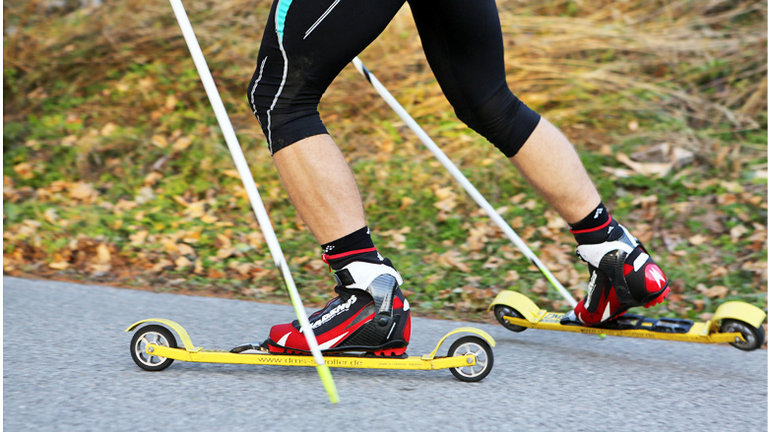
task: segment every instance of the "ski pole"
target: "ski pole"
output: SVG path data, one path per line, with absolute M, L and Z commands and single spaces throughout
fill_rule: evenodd
M 538 269 L 572 307 L 576 306 L 576 301 L 516 233 L 494 208 L 435 143 L 386 88 L 363 64 L 359 58 L 355 57 L 352 62 L 355 67 L 368 81 L 384 100 L 417 136 L 467 192 L 517 247 Z
M 228 115 L 207 64 L 181 0 L 169 0 L 202 82 L 228 147 L 230 151 L 271 254 L 277 267 L 281 270 L 292 303 L 304 334 L 316 363 L 317 371 L 322 381 L 331 403 L 337 403 L 339 398 L 331 373 L 322 356 L 316 338 L 308 320 L 307 315 L 298 293 L 288 265 L 282 252 L 280 245 L 260 196 Z

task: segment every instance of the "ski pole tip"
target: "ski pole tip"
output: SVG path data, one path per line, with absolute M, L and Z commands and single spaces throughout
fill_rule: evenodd
M 330 371 L 329 367 L 325 364 L 317 366 L 317 370 L 323 384 L 328 395 L 329 399 L 332 404 L 338 403 L 339 399 L 339 395 Z

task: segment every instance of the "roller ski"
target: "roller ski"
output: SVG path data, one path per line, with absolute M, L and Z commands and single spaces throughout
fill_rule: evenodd
M 753 305 L 738 301 L 729 301 L 719 306 L 711 319 L 705 322 L 695 322 L 687 319 L 671 318 L 650 319 L 636 314 L 626 313 L 614 319 L 592 326 L 586 326 L 573 318 L 573 311 L 566 314 L 542 310 L 534 302 L 524 295 L 513 291 L 503 291 L 497 295 L 490 307 L 499 323 L 513 332 L 521 332 L 529 328 L 580 333 L 701 343 L 728 343 L 741 350 L 748 351 L 760 348 L 765 340 L 765 330 L 762 324 L 766 317 L 766 313 Z
M 159 371 L 168 367 L 176 360 L 190 362 L 284 366 L 313 367 L 317 365 L 311 355 L 278 354 L 272 353 L 264 346 L 243 345 L 236 347 L 229 351 L 209 350 L 194 345 L 185 329 L 177 323 L 166 319 L 146 319 L 131 325 L 126 331 L 136 331 L 131 340 L 130 351 L 134 362 L 141 368 L 148 371 Z M 325 364 L 333 368 L 415 370 L 429 370 L 448 369 L 458 380 L 466 382 L 477 382 L 486 377 L 492 369 L 494 360 L 491 347 L 496 345 L 491 336 L 482 330 L 468 327 L 460 327 L 443 336 L 431 352 L 420 356 L 409 356 L 405 353 L 399 356 L 377 356 L 370 353 L 355 353 L 349 352 L 324 355 Z M 471 333 L 459 338 L 451 344 L 445 356 L 437 356 L 438 350 L 449 337 L 460 333 Z M 177 345 L 176 333 L 181 341 L 181 346 Z
M 309 317 L 309 322 L 328 367 L 431 370 L 448 369 L 461 381 L 480 381 L 492 370 L 494 338 L 481 330 L 465 327 L 454 330 L 443 337 L 432 352 L 419 357 L 409 357 L 406 353 L 411 331 L 409 306 L 399 287 L 403 280 L 387 259 L 374 262 L 354 261 L 335 271 L 337 297 Z M 240 345 L 227 352 L 206 350 L 194 347 L 185 330 L 178 324 L 167 320 L 155 319 L 141 321 L 129 327 L 128 332 L 145 323 L 158 322 L 139 329 L 131 342 L 131 355 L 138 366 L 147 370 L 161 370 L 176 360 L 199 362 L 230 363 L 296 366 L 317 366 L 298 321 L 273 326 L 267 340 L 259 344 Z M 449 348 L 447 356 L 437 357 L 438 350 L 448 337 L 458 333 L 474 333 L 457 339 Z M 183 348 L 177 347 L 171 328 L 181 339 Z

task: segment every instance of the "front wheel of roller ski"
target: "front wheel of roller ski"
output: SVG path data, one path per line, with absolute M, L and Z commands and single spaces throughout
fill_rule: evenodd
M 176 340 L 171 331 L 162 326 L 156 325 L 148 325 L 138 330 L 132 338 L 130 349 L 131 355 L 135 363 L 144 370 L 151 371 L 159 371 L 165 369 L 173 363 L 174 359 L 156 356 L 146 352 L 147 344 L 152 344 L 175 348 L 177 347 Z
M 509 316 L 515 318 L 525 318 L 516 310 L 508 306 L 504 305 L 496 305 L 494 308 L 494 313 L 495 317 L 500 324 L 509 330 L 516 332 L 521 332 L 527 329 L 527 327 L 520 326 L 514 325 L 510 323 L 504 319 L 505 316 Z
M 450 372 L 458 379 L 465 382 L 476 382 L 482 380 L 490 373 L 493 366 L 494 359 L 492 350 L 486 341 L 476 336 L 464 336 L 455 341 L 450 347 L 448 351 L 448 357 L 467 355 L 474 355 L 475 359 L 475 363 L 464 367 L 450 368 Z
M 762 346 L 765 340 L 765 329 L 760 325 L 757 329 L 751 325 L 739 320 L 731 319 L 727 319 L 722 321 L 719 331 L 721 333 L 741 333 L 742 338 L 729 344 L 741 350 L 748 351 L 754 350 Z

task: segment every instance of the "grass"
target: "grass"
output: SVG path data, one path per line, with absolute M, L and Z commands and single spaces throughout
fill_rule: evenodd
M 45 2 L 4 1 L 4 54 L 3 233 L 4 273 L 108 283 L 144 289 L 288 302 L 281 284 L 173 17 L 167 5 L 128 0 L 85 9 L 47 7 Z M 741 299 L 766 308 L 766 104 L 765 3 L 756 1 L 638 2 L 548 0 L 540 1 L 498 1 L 505 40 L 508 80 L 514 92 L 556 124 L 571 138 L 612 212 L 648 245 L 672 281 L 673 297 L 652 314 L 703 318 L 726 299 Z M 464 319 L 489 319 L 485 309 L 495 293 L 510 287 L 532 296 L 542 305 L 563 311 L 567 306 L 357 73 L 350 66 L 343 71 L 321 102 L 321 113 L 356 174 L 377 245 L 406 277 L 408 298 L 419 314 Z M 456 119 L 427 66 L 406 7 L 361 58 L 435 140 L 576 297 L 584 294 L 586 270 L 576 257 L 566 227 L 494 148 Z M 259 129 L 245 102 L 244 89 L 252 72 L 269 1 L 222 0 L 187 4 L 189 13 L 305 301 L 317 305 L 329 299 L 331 281 L 316 244 L 284 194 Z M 642 161 L 640 153 L 664 144 L 692 155 L 661 178 L 642 171 L 656 160 Z M 620 153 L 641 164 L 634 170 L 621 161 Z

